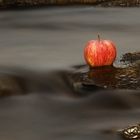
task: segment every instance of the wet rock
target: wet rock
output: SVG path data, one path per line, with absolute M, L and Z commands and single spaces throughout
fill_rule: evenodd
M 124 54 L 121 60 L 118 61 L 122 62 L 123 60 L 123 62 L 121 65 L 117 66 L 112 66 L 98 67 L 90 69 L 87 65 L 81 65 L 81 67 L 78 65 L 77 67 L 75 66 L 73 71 L 71 71 L 66 74 L 66 78 L 68 82 L 73 89 L 75 91 L 79 93 L 89 93 L 92 91 L 104 89 L 118 89 L 135 90 L 139 90 L 140 88 L 140 60 L 140 53 L 126 53 L 128 54 Z M 126 63 L 131 65 L 124 66 Z M 133 65 L 132 63 L 133 61 Z
M 21 83 L 20 79 L 14 76 L 4 74 L 0 74 L 0 97 L 4 96 L 15 95 L 21 95 L 19 94 L 23 93 L 23 87 Z
M 89 1 L 85 0 L 75 0 L 77 1 L 73 0 L 70 1 L 66 0 L 60 0 L 62 1 L 56 0 L 48 0 L 50 1 L 46 0 L 15 0 L 11 1 L 7 0 L 1 0 L 0 3 L 0 7 L 20 7 L 35 6 L 52 5 L 71 5 L 86 4 L 96 6 L 104 6 L 108 7 L 117 6 L 125 7 L 136 6 L 140 6 L 140 0 L 132 0 L 134 1 L 130 0 L 87 0 Z
M 123 55 L 121 60 L 119 61 L 123 62 L 127 62 L 126 61 L 130 63 L 131 63 L 135 62 L 135 64 L 137 60 L 138 62 L 140 59 L 140 52 L 137 52 L 133 53 L 127 53 Z
M 121 131 L 120 132 L 121 135 L 124 139 L 129 140 L 139 140 L 140 138 L 140 124 L 136 125 L 134 125 L 124 129 Z
M 140 1 L 138 0 L 105 0 L 105 1 L 98 4 L 99 6 L 112 7 L 118 6 L 121 7 L 127 7 L 140 6 Z

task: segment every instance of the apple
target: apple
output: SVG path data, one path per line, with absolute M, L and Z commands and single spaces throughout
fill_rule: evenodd
M 98 39 L 96 40 L 92 40 L 88 41 L 88 42 L 85 47 L 84 52 L 84 57 L 87 63 L 90 67 L 96 67 L 103 66 L 112 65 L 116 57 L 117 52 L 116 51 L 116 47 L 114 43 L 110 40 L 101 40 L 99 35 L 98 34 Z

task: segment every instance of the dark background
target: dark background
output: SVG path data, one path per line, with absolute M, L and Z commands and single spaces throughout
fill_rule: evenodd
M 140 5 L 140 1 L 138 0 L 11 0 L 13 1 L 7 0 L 1 0 L 0 3 L 1 8 L 9 8 L 26 7 L 33 7 L 31 6 L 35 7 L 48 6 L 59 5 L 63 6 L 61 5 L 82 5 L 80 4 L 86 5 L 103 6 L 111 7 L 113 6 L 130 7 L 134 6 L 138 6 Z

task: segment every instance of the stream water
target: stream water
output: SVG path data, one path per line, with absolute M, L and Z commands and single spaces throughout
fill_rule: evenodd
M 97 8 L 86 6 L 88 7 L 57 7 L 42 9 L 3 11 L 1 11 L 0 18 L 0 60 L 1 74 L 20 77 L 24 83 L 25 89 L 23 88 L 21 95 L 8 96 L 0 99 L 0 140 L 7 140 L 82 140 L 120 140 L 121 138 L 116 131 L 117 130 L 140 122 L 140 91 L 135 89 L 131 90 L 127 89 L 93 91 L 92 95 L 82 98 L 74 96 L 74 92 L 68 84 L 59 76 L 64 72 L 62 71 L 70 70 L 73 65 L 85 64 L 83 57 L 83 48 L 87 41 L 91 39 L 96 39 L 98 34 L 100 34 L 101 38 L 113 40 L 116 44 L 118 53 L 116 58 L 119 59 L 121 55 L 127 52 L 135 52 L 140 51 L 139 45 L 140 43 L 140 21 L 139 8 Z

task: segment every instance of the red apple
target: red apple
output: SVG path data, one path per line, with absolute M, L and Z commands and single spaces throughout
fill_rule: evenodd
M 116 49 L 115 45 L 112 41 L 108 40 L 100 40 L 100 36 L 98 34 L 98 39 L 96 40 L 91 40 L 87 43 L 85 48 L 84 51 L 84 56 L 87 63 L 90 67 L 94 67 L 103 66 L 112 65 L 116 57 Z

